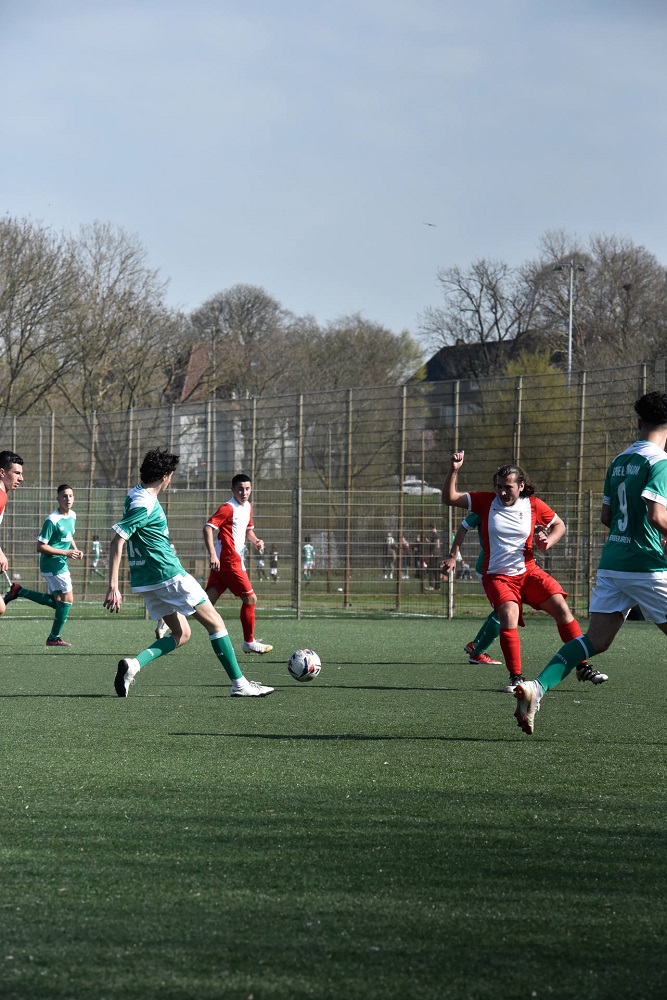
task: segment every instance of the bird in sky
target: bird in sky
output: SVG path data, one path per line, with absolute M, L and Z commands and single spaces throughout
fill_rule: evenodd
M 433 227 L 437 227 L 437 224 L 426 222 L 422 223 L 426 226 Z

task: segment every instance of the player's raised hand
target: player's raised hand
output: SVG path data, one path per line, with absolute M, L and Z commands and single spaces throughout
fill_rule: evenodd
M 458 471 L 463 464 L 464 460 L 464 451 L 457 451 L 451 455 L 451 467 L 453 471 Z

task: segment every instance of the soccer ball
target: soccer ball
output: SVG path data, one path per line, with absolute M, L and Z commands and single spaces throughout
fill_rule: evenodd
M 293 652 L 288 661 L 288 670 L 291 676 L 298 681 L 309 681 L 315 678 L 320 674 L 321 668 L 321 662 L 317 653 L 309 649 L 300 649 Z

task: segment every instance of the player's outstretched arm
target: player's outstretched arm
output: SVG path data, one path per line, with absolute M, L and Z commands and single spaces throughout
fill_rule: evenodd
M 460 451 L 452 454 L 450 461 L 450 467 L 443 484 L 442 495 L 442 503 L 451 506 L 460 507 L 464 509 L 468 509 L 468 504 L 467 493 L 461 493 L 457 488 L 457 478 L 458 472 L 463 464 L 464 458 L 464 452 Z

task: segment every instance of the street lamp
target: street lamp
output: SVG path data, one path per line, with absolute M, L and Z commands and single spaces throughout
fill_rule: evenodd
M 571 383 L 572 359 L 573 335 L 573 310 L 574 288 L 574 278 L 575 270 L 579 272 L 585 272 L 584 266 L 576 263 L 572 258 L 568 263 L 569 271 L 569 290 L 568 301 L 569 309 L 568 332 L 567 374 L 567 388 L 570 389 Z M 561 272 L 564 270 L 564 265 L 556 265 L 553 270 Z

